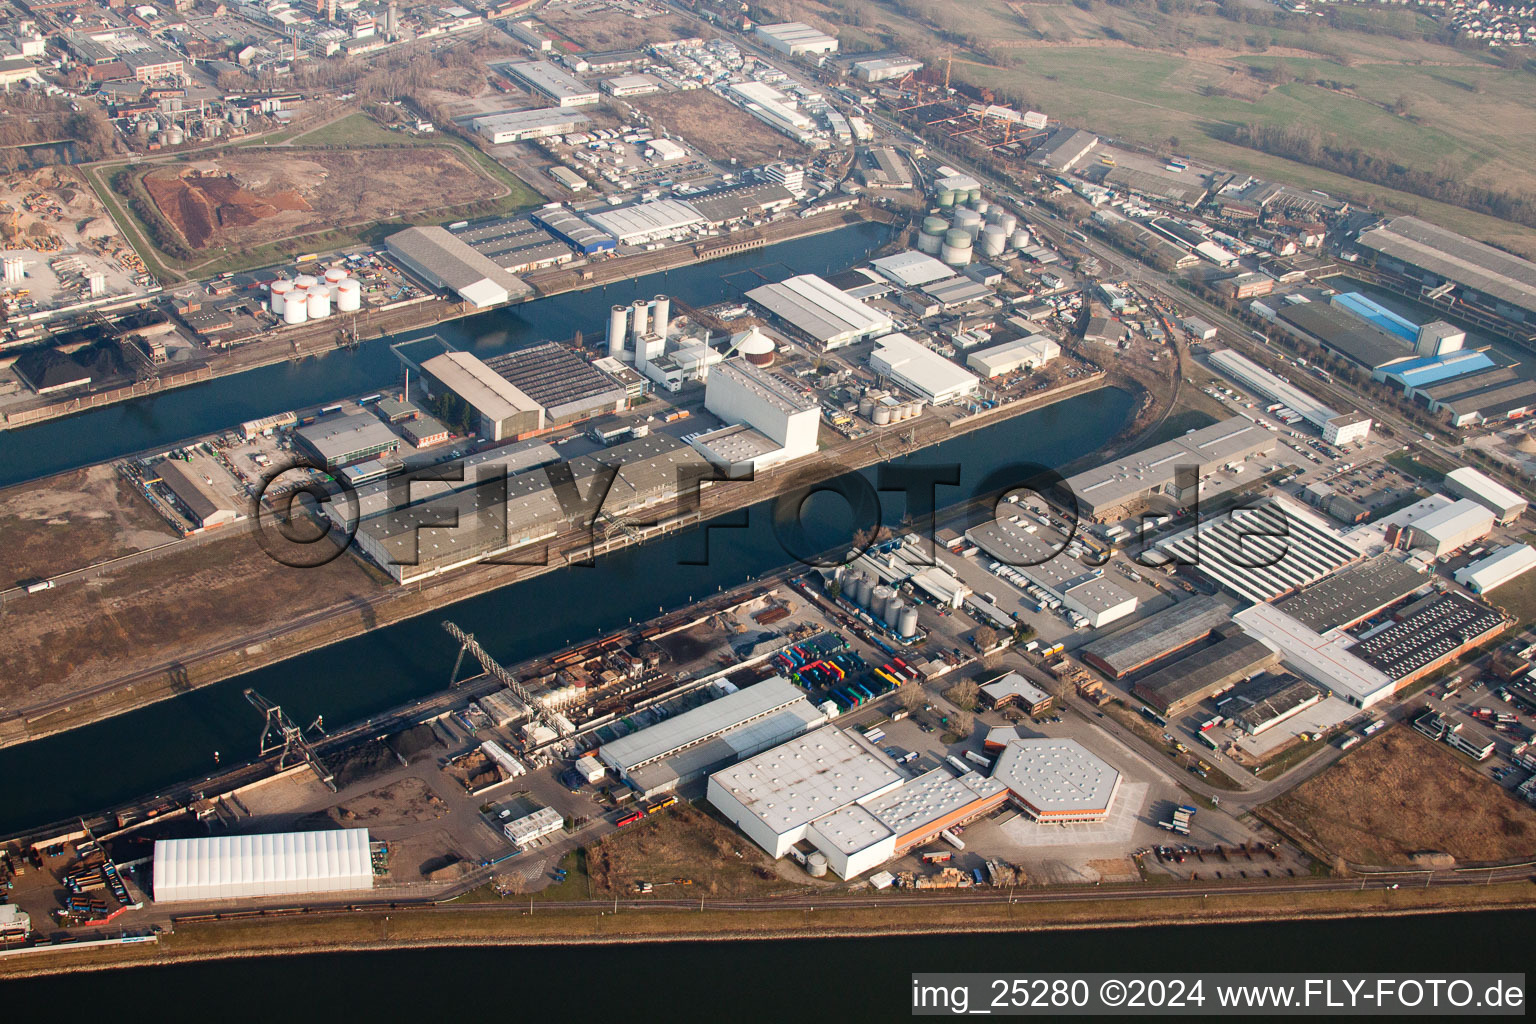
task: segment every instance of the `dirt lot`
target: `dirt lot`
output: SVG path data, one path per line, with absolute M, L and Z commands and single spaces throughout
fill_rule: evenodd
M 0 588 L 38 577 L 48 578 L 73 569 L 160 544 L 175 538 L 164 522 L 110 466 L 99 466 L 73 471 L 45 481 L 0 492 L 0 549 L 6 553 L 6 569 L 0 576 Z
M 587 849 L 586 863 L 593 895 L 634 895 L 634 882 L 647 881 L 656 887 L 653 894 L 674 898 L 691 895 L 758 895 L 787 888 L 771 860 L 749 841 L 704 812 L 688 805 L 680 804 L 609 835 Z M 692 885 L 659 885 L 679 878 L 691 879 Z
M 396 150 L 270 150 L 221 156 L 216 159 L 158 167 L 145 175 L 143 184 L 163 214 L 172 221 L 193 248 L 263 244 L 326 227 L 390 218 L 426 209 L 460 204 L 490 197 L 500 191 L 449 149 L 423 146 Z
M 346 827 L 386 827 L 428 822 L 442 817 L 447 813 L 446 804 L 419 778 L 406 778 L 353 799 L 332 809 L 332 816 Z
M 79 246 L 95 252 L 131 251 L 94 192 L 74 169 L 67 167 L 48 167 L 31 171 L 9 174 L 0 179 L 0 200 L 6 204 L 6 217 L 0 231 L 9 242 L 20 236 L 21 246 L 44 252 Z M 14 235 L 10 224 L 10 210 L 19 210 Z
M 0 646 L 0 705 L 28 704 L 76 692 L 102 680 L 153 667 L 182 649 L 244 640 L 309 613 L 382 590 L 383 581 L 348 554 L 321 568 L 301 570 L 277 566 L 248 534 L 234 536 L 195 546 L 132 567 L 120 577 L 109 575 L 34 595 L 6 607 L 7 638 Z
M 692 24 L 678 17 L 664 13 L 664 9 L 647 4 L 627 3 L 621 8 L 602 0 L 581 0 L 576 3 L 561 3 L 548 6 L 537 14 L 537 19 L 559 36 L 569 40 L 584 50 L 601 51 L 621 49 L 640 49 L 650 44 L 698 34 Z M 650 17 L 634 17 L 629 10 L 651 13 Z
M 659 124 L 682 136 L 713 161 L 737 158 L 742 166 L 752 166 L 780 158 L 799 159 L 808 155 L 805 147 L 772 129 L 736 106 L 706 90 L 696 90 L 685 93 L 661 93 L 626 99 L 632 106 L 656 119 Z
M 1536 849 L 1536 810 L 1518 802 L 1471 768 L 1449 748 L 1424 738 L 1405 726 L 1397 726 L 1341 759 L 1334 766 L 1266 806 L 1263 811 L 1304 831 L 1319 845 L 1353 863 L 1387 865 L 1409 864 L 1416 853 L 1447 852 L 1462 862 L 1500 861 L 1530 856 Z

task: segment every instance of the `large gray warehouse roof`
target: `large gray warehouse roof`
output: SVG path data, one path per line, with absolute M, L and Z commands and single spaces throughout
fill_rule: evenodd
M 1213 596 L 1199 595 L 1186 601 L 1175 604 L 1109 636 L 1094 641 L 1083 648 L 1085 654 L 1106 667 L 1117 676 L 1123 675 L 1203 638 L 1230 619 L 1232 610 Z
M 1250 675 L 1275 661 L 1276 654 L 1257 639 L 1238 633 L 1201 649 L 1151 674 L 1136 684 L 1138 694 L 1160 706 L 1158 710 L 1165 710 L 1190 698 L 1201 699 L 1223 685 Z
M 1364 247 L 1436 274 L 1446 279 L 1465 285 L 1524 310 L 1536 313 L 1536 264 L 1414 217 L 1401 216 L 1362 233 L 1358 242 Z
M 1387 554 L 1381 554 L 1362 563 L 1345 569 L 1302 591 L 1277 602 L 1279 609 L 1319 633 L 1353 624 L 1429 583 L 1426 577 L 1403 562 Z
M 1402 339 L 1339 307 L 1323 302 L 1310 302 L 1287 306 L 1279 311 L 1280 318 L 1320 340 L 1328 347 L 1367 367 L 1374 369 L 1413 355 L 1413 349 Z
M 1112 508 L 1132 498 L 1173 482 L 1177 468 L 1197 465 L 1202 476 L 1228 462 L 1240 461 L 1251 455 L 1273 449 L 1277 443 L 1273 434 L 1244 417 L 1235 416 L 1196 431 L 1072 476 L 1064 485 L 1090 511 Z
M 804 699 L 803 692 L 781 677 L 774 677 L 685 712 L 673 718 L 604 744 L 601 749 L 602 758 L 626 773 L 644 765 L 719 735 L 753 720 L 764 717 Z
M 505 292 L 505 299 L 520 298 L 532 294 L 532 289 L 488 258 L 440 226 L 412 227 L 386 238 L 386 245 L 390 251 L 411 264 L 411 268 L 431 276 L 435 285 L 451 289 L 475 304 L 495 304 L 476 301 L 481 294 L 482 282 L 487 282 Z

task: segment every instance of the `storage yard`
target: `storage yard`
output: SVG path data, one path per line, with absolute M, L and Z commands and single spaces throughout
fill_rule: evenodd
M 254 247 L 334 225 L 386 221 L 432 209 L 444 208 L 493 197 L 499 190 L 451 148 L 415 147 L 407 149 L 357 150 L 283 150 L 223 155 L 214 160 L 158 167 L 142 175 L 141 182 L 159 209 L 194 250 L 234 246 Z
M 661 93 L 630 98 L 626 102 L 652 119 L 652 123 L 664 127 L 688 140 L 710 159 L 728 163 L 733 157 L 745 166 L 803 157 L 809 152 L 805 147 L 777 132 L 739 107 L 705 89 L 678 93 Z

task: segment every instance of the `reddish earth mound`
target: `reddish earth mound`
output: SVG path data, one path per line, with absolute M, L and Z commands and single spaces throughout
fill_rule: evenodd
M 308 211 L 312 208 L 297 191 L 291 188 L 275 190 L 269 195 L 263 195 L 244 187 L 230 174 L 190 171 L 182 174 L 155 172 L 145 177 L 145 186 L 161 211 L 173 221 L 192 247 L 203 248 L 219 228 L 246 227 L 284 211 Z

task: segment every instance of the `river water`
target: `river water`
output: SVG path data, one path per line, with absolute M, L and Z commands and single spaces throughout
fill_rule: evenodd
M 1498 912 L 1397 918 L 987 935 L 946 935 L 836 940 L 643 944 L 597 947 L 432 949 L 225 961 L 7 982 L 4 989 L 8 1015 L 18 1020 L 55 1015 L 66 1006 L 153 1004 L 166 1019 L 212 1019 L 224 1022 L 290 1020 L 491 1020 L 728 1021 L 732 1024 L 887 1021 L 909 1016 L 912 972 L 1004 972 L 1027 975 L 1049 972 L 1379 972 L 1524 971 L 1527 913 Z
M 399 379 L 400 367 L 389 343 L 438 334 L 458 347 L 486 357 L 548 340 L 569 340 L 578 329 L 589 339 L 603 336 L 611 304 L 664 293 L 696 307 L 738 297 L 745 288 L 798 273 L 824 273 L 847 268 L 889 240 L 888 226 L 867 222 L 823 234 L 789 241 L 763 249 L 583 291 L 562 294 L 453 321 L 297 362 L 284 362 L 0 434 L 0 487 L 140 451 L 169 447 L 185 439 L 222 430 L 248 420 L 291 409 L 299 409 L 382 388 Z

